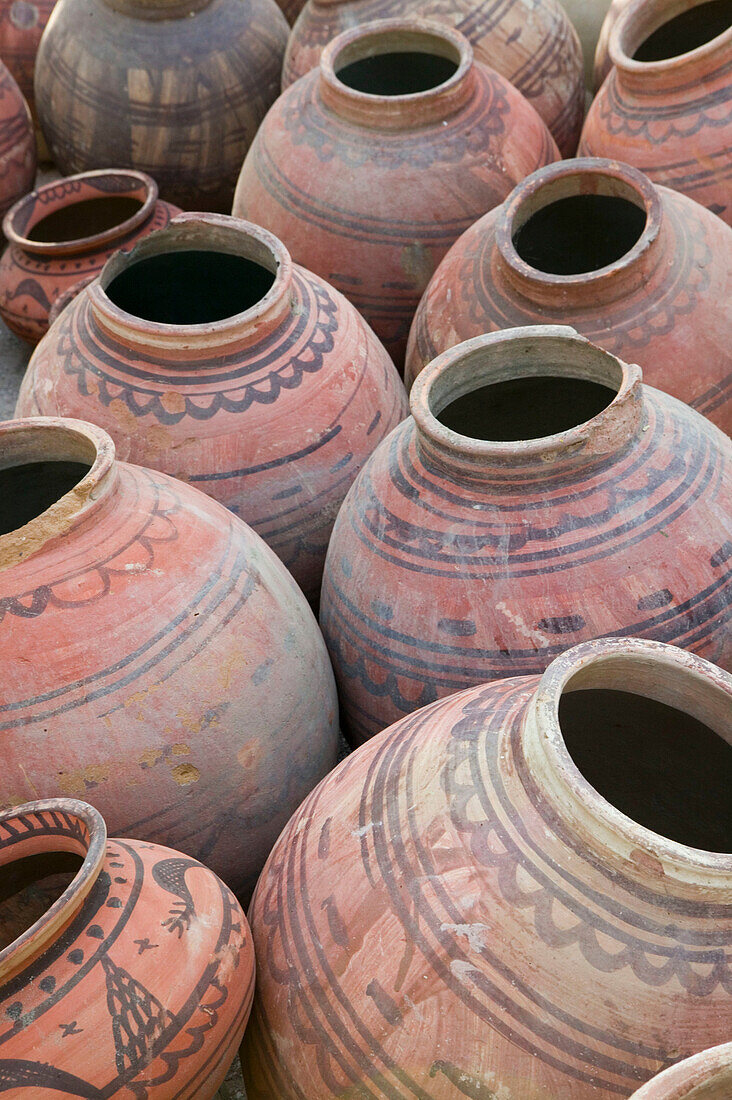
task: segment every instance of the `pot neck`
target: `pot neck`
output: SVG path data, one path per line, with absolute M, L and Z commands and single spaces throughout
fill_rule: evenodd
M 698 850 L 663 837 L 636 823 L 604 799 L 584 778 L 570 756 L 563 737 L 559 717 L 560 698 L 568 690 L 607 689 L 636 694 L 674 707 L 703 723 L 729 741 L 731 733 L 732 678 L 716 666 L 676 647 L 639 639 L 602 639 L 575 647 L 556 659 L 543 675 L 525 713 L 521 735 L 521 748 L 530 779 L 564 827 L 603 862 L 642 883 L 657 877 L 663 889 L 671 887 L 685 895 L 702 893 L 707 901 L 729 902 L 732 879 L 732 855 Z M 597 736 L 597 730 L 589 730 L 588 736 Z
M 355 27 L 337 36 L 324 50 L 320 62 L 319 86 L 322 102 L 338 116 L 359 126 L 391 130 L 412 129 L 443 121 L 463 107 L 475 93 L 476 79 L 472 48 L 467 40 L 456 31 L 426 20 L 385 19 Z M 454 70 L 438 83 L 406 94 L 384 94 L 379 89 L 393 82 L 394 74 L 387 58 L 384 71 L 372 74 L 366 81 L 353 79 L 351 66 L 366 64 L 372 59 L 395 54 L 421 55 L 435 60 L 436 72 L 444 73 L 444 63 L 452 63 Z M 394 58 L 394 69 L 405 71 L 404 59 Z M 429 74 L 414 78 L 416 83 L 429 83 Z M 370 90 L 359 90 L 367 84 Z
M 10 421 L 0 424 L 0 470 L 40 462 L 81 463 L 89 467 L 88 472 L 68 491 L 38 515 L 23 525 L 0 536 L 0 572 L 18 565 L 40 550 L 44 545 L 65 535 L 82 520 L 112 503 L 118 484 L 118 468 L 116 464 L 114 443 L 106 432 L 89 423 L 70 419 L 38 417 Z
M 149 176 L 137 170 L 92 171 L 54 181 L 23 197 L 7 213 L 3 221 L 3 232 L 9 241 L 26 252 L 46 256 L 67 256 L 108 247 L 137 229 L 150 219 L 158 198 L 158 184 Z M 38 241 L 29 236 L 35 227 L 55 212 L 68 209 L 94 199 L 132 199 L 140 203 L 139 209 L 119 223 L 91 236 L 60 241 Z
M 147 21 L 171 20 L 188 18 L 209 6 L 214 0 L 101 0 L 107 7 L 129 17 Z
M 164 228 L 146 236 L 127 252 L 119 252 L 108 261 L 101 273 L 81 294 L 86 295 L 96 324 L 109 335 L 144 354 L 152 352 L 164 358 L 167 354 L 173 359 L 199 354 L 209 358 L 217 352 L 225 353 L 243 349 L 261 340 L 280 325 L 291 310 L 293 267 L 289 252 L 276 237 L 257 226 L 226 215 L 190 213 L 178 215 Z M 193 324 L 162 323 L 139 317 L 122 309 L 113 302 L 107 290 L 118 276 L 139 262 L 154 257 L 192 250 L 234 255 L 256 263 L 275 276 L 270 289 L 251 307 L 222 320 Z
M 72 853 L 82 857 L 83 864 L 71 883 L 46 913 L 10 944 L 0 952 L 0 983 L 5 983 L 27 965 L 54 941 L 80 910 L 98 878 L 105 857 L 107 836 L 104 820 L 98 812 L 87 804 L 71 799 L 58 798 L 30 803 L 0 814 L 0 866 L 6 866 L 21 859 L 41 854 Z
M 607 352 L 597 348 L 571 328 L 559 326 L 532 326 L 488 334 L 465 342 L 435 358 L 419 375 L 410 393 L 410 406 L 417 433 L 417 444 L 424 460 L 456 481 L 472 481 L 513 472 L 533 479 L 581 469 L 620 456 L 641 431 L 644 415 L 643 391 L 640 367 L 625 364 Z M 456 400 L 500 382 L 546 378 L 573 379 L 602 385 L 615 395 L 597 415 L 555 435 L 500 443 L 463 435 L 441 423 L 440 414 Z
M 635 61 L 636 52 L 656 30 L 683 13 L 703 4 L 707 0 L 633 0 L 621 14 L 611 33 L 609 44 L 609 56 L 616 70 L 617 78 L 623 87 L 639 95 L 655 95 L 663 91 L 698 96 L 701 83 L 723 67 L 729 66 L 732 47 L 732 26 L 696 48 L 658 61 Z
M 598 301 L 610 302 L 630 294 L 644 285 L 664 254 L 667 231 L 660 194 L 648 178 L 635 168 L 612 161 L 595 158 L 578 158 L 553 164 L 534 173 L 516 187 L 497 213 L 496 228 L 496 264 L 499 274 L 515 291 L 538 305 L 560 308 L 587 302 L 589 294 Z M 635 241 L 623 255 L 592 270 L 570 274 L 558 274 L 544 270 L 526 261 L 517 250 L 516 240 L 523 227 L 541 211 L 545 219 L 552 214 L 549 208 L 556 204 L 556 251 L 561 251 L 563 230 L 560 211 L 564 200 L 586 196 L 603 196 L 629 204 L 645 213 L 645 225 Z

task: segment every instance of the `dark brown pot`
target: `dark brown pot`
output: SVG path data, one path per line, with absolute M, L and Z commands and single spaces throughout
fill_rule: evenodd
M 478 221 L 458 240 L 437 269 L 415 315 L 407 356 L 406 378 L 409 386 L 428 362 L 448 348 L 483 333 L 527 324 L 570 324 L 595 343 L 628 362 L 641 365 L 645 381 L 689 403 L 732 434 L 732 315 L 719 304 L 732 301 L 732 230 L 708 210 L 679 193 L 652 184 L 641 172 L 614 161 L 580 159 L 553 164 L 523 181 L 502 206 Z
M 273 231 L 287 246 L 295 260 L 327 279 L 353 302 L 385 344 L 397 366 L 401 368 L 412 315 L 435 267 L 458 235 L 484 213 L 502 201 L 521 177 L 559 157 L 556 145 L 538 114 L 505 78 L 473 61 L 472 48 L 463 36 L 441 24 L 418 21 L 383 20 L 344 32 L 325 49 L 319 67 L 285 91 L 267 116 L 241 169 L 233 213 Z
M 114 165 L 146 171 L 157 180 L 162 197 L 185 209 L 229 211 L 238 171 L 257 128 L 278 93 L 282 60 L 288 31 L 286 21 L 272 0 L 60 0 L 39 48 L 36 72 L 36 104 L 41 125 L 54 159 L 65 175 Z

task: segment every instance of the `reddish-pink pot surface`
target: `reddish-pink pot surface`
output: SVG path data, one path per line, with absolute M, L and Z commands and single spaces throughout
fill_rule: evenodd
M 520 184 L 502 206 L 475 223 L 452 247 L 432 279 L 417 310 L 410 335 L 405 374 L 408 387 L 428 362 L 451 346 L 486 332 L 529 324 L 570 324 L 587 338 L 626 361 L 641 365 L 645 381 L 687 402 L 732 434 L 732 315 L 719 304 L 732 300 L 732 230 L 708 210 L 677 192 L 655 186 L 637 170 L 615 162 L 581 158 L 549 166 Z
M 666 1070 L 633 1094 L 632 1100 L 728 1100 L 732 1093 L 732 1043 L 727 1043 L 701 1052 Z
M 323 642 L 307 602 L 276 556 L 252 530 L 207 495 L 161 473 L 115 460 L 113 440 L 99 428 L 75 420 L 40 419 L 8 422 L 0 426 L 3 532 L 0 536 L 0 660 L 2 664 L 0 804 L 9 808 L 28 795 L 84 797 L 102 811 L 112 831 L 171 846 L 205 861 L 240 895 L 247 898 L 273 841 L 294 808 L 337 759 L 338 723 L 334 684 Z
M 555 143 L 536 112 L 502 76 L 473 62 L 470 44 L 458 33 L 435 23 L 394 21 L 375 22 L 343 33 L 324 50 L 319 67 L 285 91 L 266 118 L 243 165 L 234 200 L 234 213 L 277 233 L 296 260 L 327 279 L 352 301 L 383 341 L 398 367 L 402 366 L 409 326 L 420 296 L 440 260 L 455 239 L 482 214 L 502 201 L 521 177 L 558 157 Z M 405 69 L 400 52 L 431 67 L 427 82 L 441 80 L 417 93 L 384 95 L 347 86 L 336 73 L 370 60 L 383 67 L 368 87 L 384 89 L 399 84 Z
M 5 216 L 3 230 L 9 245 L 0 259 L 0 315 L 11 330 L 30 342 L 36 343 L 48 329 L 50 312 L 56 299 L 77 284 L 83 284 L 100 271 L 110 256 L 119 248 L 128 247 L 141 237 L 168 224 L 179 208 L 158 200 L 156 183 L 148 176 L 131 170 L 100 170 L 51 182 L 25 196 Z
M 309 0 L 289 39 L 283 70 L 283 89 L 318 65 L 323 49 L 338 34 L 352 27 L 378 19 L 395 17 L 432 19 L 453 27 L 470 41 L 477 61 L 499 72 L 525 96 L 547 125 L 563 155 L 574 155 L 583 122 L 585 98 L 582 52 L 578 37 L 568 16 L 557 0 L 511 0 L 498 6 L 491 0 L 451 0 L 349 0 Z
M 57 0 L 0 0 L 0 56 L 16 81 L 33 114 L 34 112 L 34 72 L 36 55 L 41 37 Z
M 412 416 L 375 451 L 344 501 L 331 538 L 319 612 L 339 688 L 344 727 L 353 741 L 362 742 L 410 711 L 457 690 L 490 679 L 538 672 L 568 646 L 600 636 L 618 634 L 651 637 L 691 649 L 727 668 L 732 666 L 732 572 L 732 444 L 717 428 L 687 406 L 641 382 L 640 368 L 626 365 L 565 328 L 547 325 L 482 336 L 445 352 L 424 371 L 411 390 Z
M 655 182 L 687 194 L 732 224 L 732 141 L 732 103 L 729 74 L 732 63 L 732 27 L 729 22 L 729 7 L 718 0 L 633 0 L 620 15 L 610 35 L 609 51 L 613 68 L 597 94 L 586 119 L 579 146 L 579 155 L 615 158 L 638 167 Z M 694 36 L 685 23 L 671 25 L 675 19 L 689 20 L 700 7 L 711 13 L 698 22 L 713 37 L 706 39 L 701 31 Z M 668 36 L 662 41 L 654 36 L 657 32 Z
M 122 459 L 161 469 L 205 491 L 250 523 L 279 555 L 311 601 L 317 602 L 329 536 L 339 507 L 360 468 L 376 446 L 409 412 L 402 382 L 383 347 L 349 302 L 311 272 L 292 264 L 288 252 L 276 238 L 254 226 L 226 216 L 185 214 L 173 220 L 169 228 L 108 263 L 100 280 L 81 294 L 37 348 L 21 388 L 16 415 L 59 415 L 91 420 L 111 433 Z M 248 306 L 246 274 L 268 276 L 272 284 L 260 301 L 224 320 L 195 324 L 158 323 L 126 312 L 116 304 L 115 279 L 130 271 L 143 281 L 145 268 L 182 250 L 220 250 L 243 257 L 241 305 Z M 168 281 L 186 291 L 184 269 L 168 268 Z
M 36 144 L 30 112 L 17 84 L 4 64 L 0 60 L 0 217 L 20 197 L 32 187 L 36 169 Z
M 729 748 L 732 680 L 714 666 L 673 647 L 630 639 L 613 639 L 580 646 L 554 661 L 544 676 L 507 679 L 453 695 L 403 720 L 344 761 L 302 804 L 277 842 L 259 881 L 250 912 L 258 969 L 254 1008 L 241 1053 L 248 1100 L 334 1100 L 352 1096 L 419 1097 L 423 1100 L 617 1100 L 672 1061 L 729 1035 L 732 946 L 732 855 L 720 847 L 720 808 L 730 788 L 713 771 Z M 714 764 L 705 765 L 695 746 L 714 747 Z
M 610 71 L 612 64 L 609 54 L 609 43 L 611 34 L 620 15 L 629 5 L 633 0 L 612 0 L 610 7 L 601 29 L 595 54 L 594 67 L 594 81 L 595 91 L 598 91 Z
M 222 1082 L 246 1026 L 253 996 L 255 963 L 251 937 L 244 914 L 232 893 L 209 869 L 176 851 L 136 840 L 108 839 L 103 819 L 89 804 L 66 798 L 31 802 L 0 815 L 0 857 L 5 885 L 2 909 L 3 949 L 0 954 L 0 1060 L 4 1092 L 11 1096 L 107 1097 L 116 1100 L 132 1096 L 153 1100 L 210 1100 Z

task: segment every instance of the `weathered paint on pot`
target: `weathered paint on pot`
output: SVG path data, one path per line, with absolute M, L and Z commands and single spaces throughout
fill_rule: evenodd
M 320 616 L 338 682 L 344 727 L 353 741 L 363 742 L 405 714 L 452 692 L 494 678 L 538 673 L 569 646 L 603 635 L 638 635 L 680 645 L 732 669 L 732 442 L 710 422 L 670 396 L 642 384 L 640 367 L 625 364 L 564 327 L 536 326 L 482 336 L 446 351 L 424 370 L 411 390 L 411 417 L 376 449 L 346 498 L 336 522 L 326 561 Z
M 732 679 L 718 668 L 672 646 L 624 638 L 586 643 L 557 658 L 542 676 L 507 679 L 458 693 L 402 720 L 347 759 L 308 796 L 279 839 L 260 878 L 250 912 L 258 969 L 254 1008 L 241 1053 L 248 1100 L 324 1100 L 361 1095 L 451 1100 L 509 1097 L 518 1100 L 616 1100 L 676 1059 L 729 1035 L 732 946 L 732 857 L 719 810 L 729 795 Z
M 28 797 L 83 796 L 104 814 L 111 831 L 174 847 L 205 862 L 246 900 L 272 844 L 290 813 L 337 760 L 338 726 L 334 681 L 323 642 L 306 600 L 275 555 L 250 528 L 205 494 L 168 476 L 116 460 L 113 442 L 101 428 L 77 421 L 37 418 L 0 424 L 0 660 L 3 672 L 0 700 L 0 804 L 8 808 Z
M 644 381 L 685 401 L 732 435 L 732 315 L 719 305 L 732 299 L 732 229 L 698 203 L 670 189 L 655 186 L 639 171 L 617 162 L 588 158 L 551 164 L 520 183 L 504 204 L 475 223 L 454 245 L 439 266 L 420 303 L 410 332 L 405 375 L 408 386 L 430 360 L 451 346 L 486 332 L 529 324 L 571 324 L 585 337 L 622 359 L 642 366 Z
M 0 259 L 0 314 L 11 331 L 34 344 L 48 331 L 50 312 L 56 299 L 72 287 L 94 277 L 117 249 L 129 246 L 141 237 L 168 224 L 179 208 L 158 200 L 157 186 L 150 176 L 129 170 L 103 170 L 70 177 L 48 183 L 19 200 L 5 215 L 3 231 L 9 245 Z M 50 229 L 46 230 L 43 224 L 47 218 Z M 49 238 L 54 232 L 63 239 Z
M 255 226 L 223 215 L 184 214 L 132 250 L 109 261 L 98 282 L 86 289 L 36 350 L 22 384 L 16 415 L 61 415 L 90 420 L 111 433 L 122 459 L 165 471 L 205 491 L 252 525 L 277 553 L 313 603 L 317 602 L 328 541 L 338 508 L 364 462 L 376 446 L 409 412 L 402 382 L 382 345 L 349 302 L 315 275 L 294 265 L 280 240 Z M 193 282 L 203 293 L 205 277 L 192 276 L 184 264 L 191 250 L 243 258 L 240 286 L 230 296 L 238 313 L 223 319 L 199 323 L 160 323 L 154 310 L 141 318 L 119 307 L 116 281 L 128 272 L 145 281 L 146 264 L 182 258 L 183 264 L 167 266 L 164 278 L 189 298 Z M 261 297 L 251 294 L 247 279 L 272 284 Z M 145 284 L 140 304 L 150 310 L 152 288 Z M 228 279 L 226 272 L 208 271 L 208 282 Z M 226 284 L 210 303 L 218 310 Z M 155 267 L 149 279 L 163 278 Z
M 558 158 L 557 147 L 535 110 L 502 76 L 474 62 L 468 41 L 452 29 L 423 21 L 383 20 L 344 32 L 326 47 L 319 66 L 285 91 L 267 116 L 242 167 L 232 211 L 268 229 L 283 241 L 295 260 L 322 276 L 349 298 L 381 338 L 398 368 L 402 367 L 409 326 L 420 297 L 436 267 L 452 243 L 475 219 L 502 201 L 518 181 L 533 170 Z M 371 91 L 359 90 L 363 79 L 346 73 L 364 64 L 378 67 L 365 80 Z M 395 94 L 396 86 L 424 90 Z M 407 55 L 417 70 L 414 74 L 400 55 Z

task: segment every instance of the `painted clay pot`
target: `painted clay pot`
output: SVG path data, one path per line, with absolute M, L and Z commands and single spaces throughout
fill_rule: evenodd
M 681 398 L 732 434 L 732 316 L 719 305 L 732 299 L 732 230 L 703 207 L 677 192 L 653 185 L 642 173 L 626 165 L 599 159 L 580 159 L 551 165 L 523 181 L 501 207 L 482 218 L 459 239 L 437 269 L 416 312 L 407 353 L 406 378 L 409 385 L 428 362 L 449 347 L 489 331 L 530 324 L 571 324 L 588 339 L 621 358 L 641 365 L 646 382 Z
M 251 937 L 244 914 L 230 890 L 206 867 L 174 850 L 135 840 L 108 839 L 103 817 L 85 802 L 64 798 L 30 802 L 0 815 L 0 864 L 4 881 L 0 917 L 3 938 L 0 959 L 0 1063 L 4 1093 L 12 1095 L 106 1098 L 143 1097 L 147 1100 L 171 1100 L 178 1097 L 212 1099 L 225 1076 L 248 1019 L 253 994 L 255 965 Z
M 611 5 L 611 0 L 558 0 L 569 16 L 578 34 L 581 44 L 585 67 L 586 86 L 591 89 L 593 85 L 593 69 L 595 53 L 599 36 L 606 16 Z
M 563 155 L 573 155 L 577 147 L 584 115 L 584 95 L 581 47 L 573 28 L 558 0 L 514 0 L 498 7 L 490 0 L 458 0 L 449 4 L 442 0 L 333 0 L 310 0 L 289 39 L 283 71 L 284 88 L 318 65 L 324 47 L 337 35 L 354 26 L 389 17 L 433 19 L 451 26 L 466 37 L 473 48 L 476 61 L 494 69 L 508 80 L 524 95 L 547 125 Z
M 727 1043 L 702 1052 L 667 1069 L 632 1095 L 632 1100 L 728 1100 L 732 1093 L 732 1043 Z
M 537 674 L 560 652 L 581 641 L 612 634 L 645 636 L 684 646 L 725 667 L 732 667 L 732 622 L 729 611 L 732 547 L 732 443 L 711 423 L 675 399 L 641 383 L 641 373 L 564 327 L 536 326 L 482 336 L 443 353 L 418 377 L 410 396 L 412 416 L 375 451 L 346 498 L 335 525 L 326 562 L 321 603 L 321 623 L 336 672 L 345 727 L 352 740 L 360 743 L 411 711 L 462 688 L 498 677 Z
M 114 166 L 147 171 L 157 180 L 163 198 L 186 209 L 229 211 L 239 168 L 260 122 L 278 93 L 287 31 L 286 20 L 272 0 L 69 0 L 59 0 L 38 51 L 35 88 L 38 117 L 55 162 L 65 175 Z
M 657 182 L 687 194 L 732 224 L 732 201 L 730 183 L 732 168 L 732 100 L 729 94 L 729 72 L 732 61 L 732 30 L 728 0 L 632 0 L 611 31 L 609 49 L 613 68 L 593 102 L 585 122 L 579 148 L 580 155 L 608 157 L 633 164 Z
M 36 148 L 30 112 L 17 84 L 6 67 L 0 62 L 0 217 L 22 195 L 32 187 L 36 169 Z
M 257 227 L 223 215 L 184 214 L 130 252 L 116 255 L 106 266 L 100 279 L 81 294 L 37 349 L 24 379 L 15 415 L 63 415 L 89 420 L 104 427 L 114 438 L 120 458 L 162 470 L 204 490 L 252 525 L 277 553 L 313 603 L 317 601 L 330 531 L 344 496 L 372 449 L 409 413 L 403 384 L 383 347 L 350 303 L 315 275 L 294 265 L 281 241 Z
M 278 559 L 253 531 L 210 497 L 161 473 L 116 461 L 112 439 L 100 428 L 77 421 L 38 418 L 0 424 L 1 531 L 0 540 L 0 660 L 4 669 L 0 705 L 0 804 L 16 806 L 30 790 L 40 797 L 84 796 L 103 813 L 111 831 L 169 845 L 205 862 L 246 900 L 272 844 L 291 812 L 337 760 L 338 728 L 335 689 L 323 642 L 305 599 Z
M 32 113 L 34 112 L 34 71 L 36 55 L 42 34 L 57 0 L 0 0 L 0 56 L 17 83 Z
M 593 80 L 595 92 L 599 89 L 606 78 L 612 67 L 609 54 L 609 42 L 611 33 L 620 15 L 630 4 L 633 0 L 612 0 L 598 37 L 594 60 L 594 69 Z
M 478 217 L 501 202 L 520 178 L 558 157 L 556 146 L 537 113 L 502 76 L 473 62 L 470 44 L 459 33 L 434 23 L 385 20 L 344 32 L 324 50 L 319 67 L 287 90 L 268 114 L 243 165 L 234 202 L 234 213 L 273 231 L 284 241 L 294 259 L 327 279 L 353 302 L 382 340 L 399 368 L 402 364 L 410 322 L 424 288 L 449 245 Z
M 158 200 L 157 184 L 147 175 L 128 170 L 108 170 L 87 173 L 51 182 L 25 196 L 8 211 L 3 222 L 3 231 L 10 244 L 0 259 L 0 315 L 11 330 L 33 344 L 48 331 L 50 310 L 58 297 L 66 291 L 96 275 L 114 251 L 167 224 L 179 209 Z
M 249 913 L 258 967 L 254 1005 L 241 1056 L 249 1100 L 323 1100 L 349 1096 L 418 1096 L 424 1100 L 513 1097 L 522 1100 L 617 1100 L 674 1059 L 729 1035 L 732 952 L 732 857 L 721 813 L 732 781 L 732 679 L 710 663 L 670 646 L 632 639 L 611 639 L 581 645 L 556 659 L 544 674 L 473 687 L 404 719 L 344 762 L 316 788 L 289 822 L 265 866 Z

